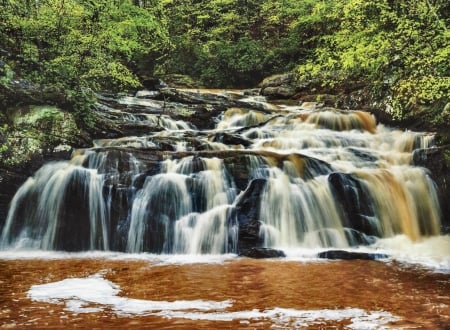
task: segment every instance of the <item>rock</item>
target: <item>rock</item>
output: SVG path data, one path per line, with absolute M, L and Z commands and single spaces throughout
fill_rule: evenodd
M 294 84 L 294 73 L 287 73 L 285 74 L 275 75 L 264 79 L 260 84 L 261 90 L 260 94 L 267 97 L 272 99 L 281 98 L 290 98 L 296 94 L 297 90 Z
M 19 79 L 10 81 L 7 86 L 0 84 L 0 102 L 4 107 L 24 105 L 56 105 L 64 108 L 69 105 L 69 101 L 66 92 L 54 86 L 42 86 L 34 84 L 28 81 Z
M 248 89 L 243 91 L 243 94 L 247 96 L 256 96 L 260 95 L 261 89 L 259 88 L 255 88 L 253 89 Z
M 236 134 L 232 134 L 224 132 L 219 132 L 214 135 L 213 141 L 223 143 L 227 145 L 241 145 L 245 147 L 249 147 L 252 143 L 253 142 L 240 136 Z
M 173 102 L 178 102 L 190 104 L 204 104 L 223 105 L 227 106 L 233 99 L 231 94 L 227 93 L 221 93 L 201 92 L 198 90 L 194 91 L 190 90 L 183 90 L 172 88 L 163 88 L 161 92 L 165 100 Z
M 269 87 L 275 87 L 285 85 L 291 85 L 294 81 L 294 74 L 292 73 L 287 73 L 283 74 L 279 74 L 268 77 L 263 80 L 259 85 L 259 87 L 263 89 Z
M 354 229 L 348 228 L 344 228 L 344 232 L 347 240 L 348 241 L 350 246 L 370 245 L 375 243 L 377 239 L 377 237 L 364 234 Z
M 167 87 L 167 84 L 158 78 L 156 78 L 152 77 L 154 78 L 149 78 L 143 79 L 142 84 L 142 86 L 151 91 L 157 91 L 162 88 Z
M 360 183 L 354 175 L 345 173 L 340 173 L 336 172 L 329 175 L 328 180 L 330 186 L 334 193 L 335 199 L 340 207 L 338 207 L 343 216 L 344 227 L 352 229 L 369 236 L 379 236 L 380 234 L 376 225 L 372 224 L 370 220 L 374 217 L 374 212 L 372 208 L 373 203 L 364 185 Z
M 295 87 L 291 86 L 279 86 L 275 87 L 267 87 L 262 89 L 261 91 L 261 95 L 273 99 L 282 98 L 290 98 L 296 95 L 296 91 Z
M 337 260 L 374 260 L 385 259 L 389 257 L 388 255 L 377 253 L 371 253 L 353 252 L 341 250 L 329 250 L 327 251 L 321 252 L 318 254 L 318 258 Z
M 430 176 L 436 184 L 439 202 L 441 206 L 442 217 L 441 218 L 441 232 L 449 234 L 450 232 L 450 155 L 450 145 L 426 149 L 418 149 L 413 152 L 413 165 L 420 166 L 427 168 Z
M 283 251 L 269 248 L 257 247 L 253 247 L 253 248 L 246 250 L 238 255 L 242 257 L 247 257 L 256 259 L 275 258 L 282 258 L 286 257 L 285 253 Z
M 259 247 L 261 246 L 262 242 L 260 235 L 260 226 L 261 224 L 259 220 L 260 214 L 261 195 L 265 188 L 267 180 L 265 179 L 256 179 L 251 181 L 247 188 L 236 204 L 234 217 L 238 220 L 237 221 L 239 227 L 238 238 L 238 251 L 245 254 L 249 249 Z

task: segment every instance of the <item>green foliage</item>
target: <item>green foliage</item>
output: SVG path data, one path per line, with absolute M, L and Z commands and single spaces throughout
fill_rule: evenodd
M 263 77 L 280 72 L 285 72 L 294 68 L 300 60 L 308 55 L 316 37 L 316 30 L 312 27 L 306 36 L 301 24 L 308 25 L 304 22 L 297 22 L 302 17 L 308 17 L 315 1 L 276 0 L 272 1 L 238 0 L 188 1 L 174 0 L 164 0 L 162 3 L 165 14 L 168 18 L 168 27 L 174 47 L 173 51 L 165 57 L 158 67 L 159 73 L 178 73 L 190 75 L 201 80 L 203 84 L 213 87 L 234 87 L 255 86 Z
M 33 1 L 11 0 L 3 1 L 0 13 L 0 64 L 6 63 L 0 72 L 0 84 L 7 84 L 12 77 L 13 70 L 20 77 L 42 85 L 51 85 L 66 91 L 69 100 L 69 107 L 74 113 L 80 125 L 88 128 L 94 125 L 91 110 L 94 98 L 89 90 L 121 92 L 137 88 L 141 84 L 136 74 L 138 69 L 135 63 L 143 58 L 155 59 L 161 56 L 170 46 L 165 20 L 161 16 L 161 6 L 156 3 L 150 9 L 134 5 L 134 1 L 84 0 L 47 0 Z
M 9 85 L 8 84 L 12 79 L 14 75 L 14 73 L 9 66 L 10 65 L 4 64 L 4 63 L 0 61 L 0 84 L 5 86 Z
M 75 120 L 80 128 L 90 129 L 94 127 L 95 123 L 95 116 L 92 110 L 95 103 L 96 99 L 94 92 L 90 89 L 84 88 L 76 89 L 67 91 L 67 96 L 70 107 L 70 110 L 73 114 Z
M 199 58 L 196 64 L 201 73 L 200 78 L 206 85 L 211 85 L 218 84 L 221 86 L 231 86 L 240 87 L 251 84 L 255 79 L 259 81 L 263 78 L 261 75 L 265 53 L 260 44 L 256 41 L 244 37 L 240 39 L 235 43 L 223 42 L 214 42 L 207 44 L 206 50 L 201 54 L 199 54 Z M 206 69 L 200 71 L 201 67 Z
M 0 25 L 0 35 L 5 37 L 0 46 L 15 55 L 10 59 L 15 69 L 22 77 L 46 84 L 58 84 L 70 89 L 84 88 L 88 87 L 97 90 L 103 89 L 120 91 L 139 86 L 139 81 L 129 64 L 143 56 L 158 57 L 170 45 L 164 21 L 158 18 L 158 6 L 148 10 L 135 5 L 130 1 L 108 1 L 44 0 L 37 2 L 29 2 L 11 1 L 7 2 L 1 15 L 5 22 Z
M 318 86 L 333 88 L 351 82 L 362 82 L 370 86 L 374 95 L 381 90 L 391 96 L 394 116 L 400 119 L 412 115 L 419 111 L 429 109 L 437 110 L 434 105 L 445 104 L 449 100 L 450 82 L 449 78 L 450 58 L 450 37 L 447 27 L 449 22 L 448 17 L 441 17 L 440 13 L 448 6 L 445 1 L 430 1 L 424 0 L 409 2 L 387 0 L 379 1 L 348 0 L 341 2 L 341 16 L 336 16 L 338 24 L 332 33 L 322 35 L 314 51 L 314 56 L 299 65 L 296 71 L 299 80 L 309 79 Z M 324 8 L 330 11 L 336 10 L 337 6 Z

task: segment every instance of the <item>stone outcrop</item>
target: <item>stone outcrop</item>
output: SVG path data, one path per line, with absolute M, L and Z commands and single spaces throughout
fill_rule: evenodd
M 0 84 L 0 104 L 4 105 L 2 107 L 32 105 L 54 105 L 63 106 L 68 104 L 67 94 L 62 90 L 53 86 L 42 86 L 30 83 L 29 81 L 23 80 L 13 80 L 7 85 Z
M 388 255 L 377 253 L 349 252 L 351 251 L 337 250 L 330 250 L 322 252 L 318 253 L 318 258 L 326 259 L 339 260 L 375 260 L 384 259 L 388 258 Z
M 276 99 L 280 98 L 284 99 L 293 97 L 296 94 L 297 90 L 294 83 L 294 73 L 286 73 L 288 74 L 283 74 L 271 76 L 265 79 L 261 82 L 259 86 L 261 89 L 260 94 L 271 99 Z
M 239 256 L 244 257 L 246 257 L 256 259 L 277 258 L 282 258 L 286 257 L 285 253 L 283 251 L 269 248 L 253 247 L 239 254 Z

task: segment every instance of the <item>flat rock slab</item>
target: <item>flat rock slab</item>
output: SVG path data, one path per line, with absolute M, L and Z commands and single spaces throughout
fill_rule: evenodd
M 282 258 L 286 257 L 285 253 L 283 251 L 269 248 L 254 247 L 252 248 L 244 251 L 239 254 L 239 256 L 243 257 L 247 257 L 256 259 L 275 258 Z
M 341 250 L 327 250 L 329 251 L 320 252 L 318 255 L 319 258 L 337 260 L 358 260 L 356 259 L 365 260 L 374 260 L 385 259 L 389 257 L 389 256 L 384 254 L 378 253 L 368 253 L 356 252 L 352 252 Z

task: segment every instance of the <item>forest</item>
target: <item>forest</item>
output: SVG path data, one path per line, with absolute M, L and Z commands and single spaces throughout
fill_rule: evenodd
M 18 79 L 64 91 L 79 122 L 86 126 L 91 125 L 90 106 L 95 98 L 94 92 L 124 92 L 138 90 L 145 79 L 156 77 L 164 78 L 180 74 L 190 78 L 190 85 L 220 88 L 244 88 L 256 86 L 263 78 L 280 73 L 294 73 L 294 83 L 320 96 L 361 88 L 365 90 L 365 97 L 388 100 L 392 116 L 397 119 L 407 118 L 412 114 L 425 116 L 432 124 L 441 125 L 448 123 L 450 87 L 450 3 L 445 0 L 423 0 L 411 1 L 389 0 L 303 0 L 221 0 L 205 1 L 183 0 L 150 0 L 146 1 L 114 0 L 1 0 L 0 5 L 0 86 L 4 95 L 13 80 Z M 5 109 L 10 101 L 4 96 L 0 99 Z M 4 112 L 1 119 L 5 132 L 7 123 Z

